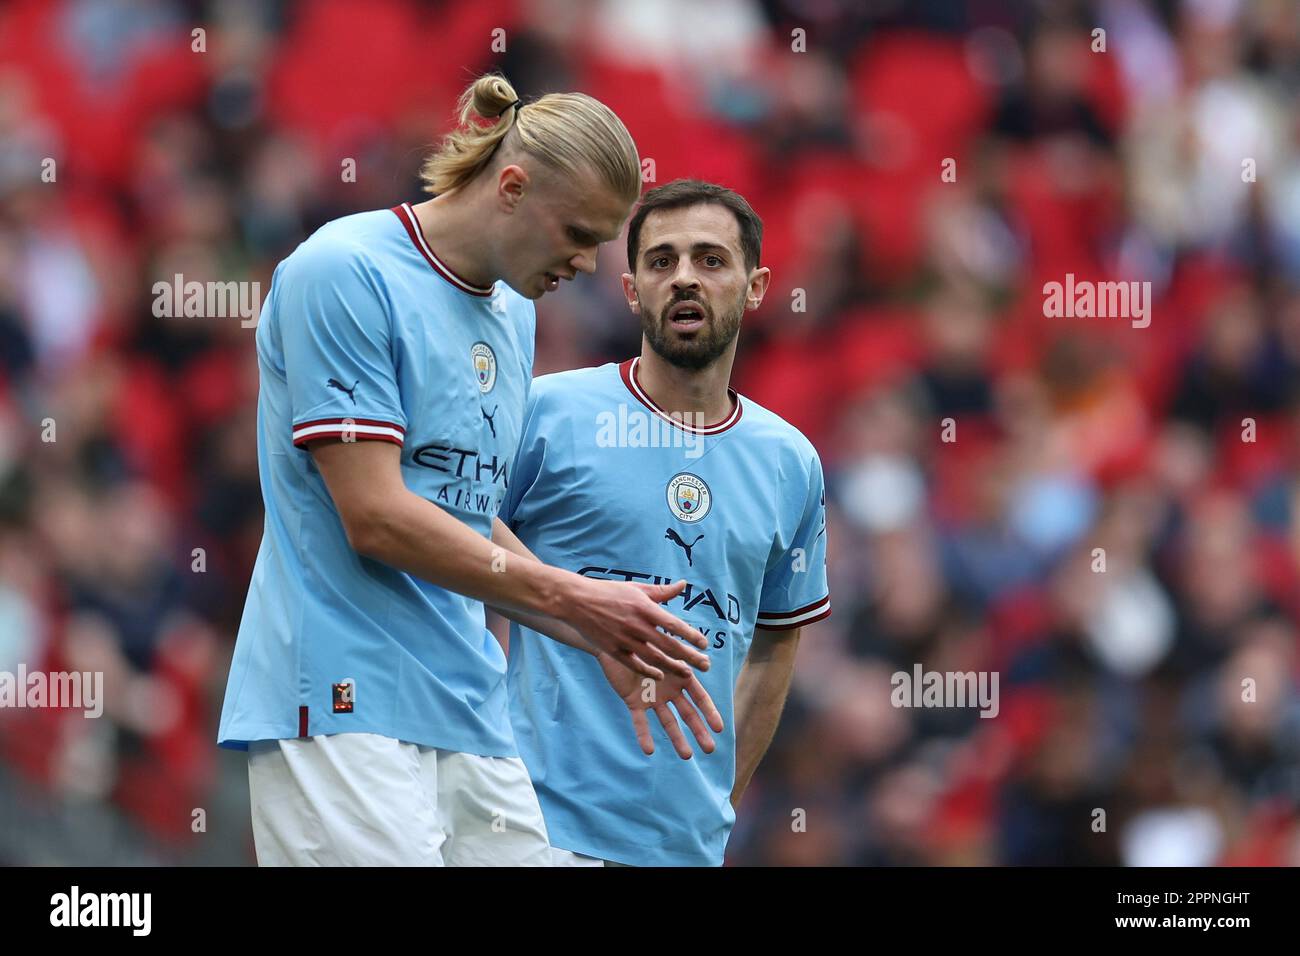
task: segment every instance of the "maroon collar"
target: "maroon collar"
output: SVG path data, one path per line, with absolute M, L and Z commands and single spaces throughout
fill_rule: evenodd
M 718 434 L 732 427 L 741 419 L 743 412 L 743 403 L 735 389 L 727 388 L 733 404 L 732 411 L 722 420 L 716 423 L 700 427 L 691 426 L 669 414 L 653 401 L 640 385 L 637 375 L 639 356 L 619 364 L 620 376 L 628 389 L 640 402 L 664 420 L 683 430 L 693 434 L 708 435 Z
M 403 224 L 414 245 L 439 275 L 458 289 L 468 294 L 483 297 L 490 297 L 493 291 L 491 287 L 476 286 L 458 275 L 440 259 L 436 255 L 429 246 L 424 237 L 414 212 L 409 203 L 404 203 L 391 209 Z

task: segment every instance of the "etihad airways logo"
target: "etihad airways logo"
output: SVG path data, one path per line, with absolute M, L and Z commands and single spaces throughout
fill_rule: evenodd
M 459 479 L 470 479 L 479 486 L 486 484 L 496 485 L 495 489 L 480 490 L 474 484 L 467 487 L 440 487 L 432 500 L 452 508 L 493 515 L 498 511 L 507 489 L 509 459 L 495 455 L 487 459 L 475 450 L 457 448 L 447 444 L 431 443 L 417 448 L 412 455 L 412 461 L 416 464 Z
M 487 481 L 500 484 L 503 488 L 508 487 L 507 473 L 509 462 L 508 458 L 499 459 L 495 454 L 489 459 L 482 457 L 478 451 L 458 448 L 440 443 L 430 443 L 417 448 L 412 455 L 412 461 L 418 465 L 460 478 L 470 477 L 479 482 Z

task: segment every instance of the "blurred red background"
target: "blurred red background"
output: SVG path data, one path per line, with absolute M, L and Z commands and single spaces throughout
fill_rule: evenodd
M 216 716 L 262 521 L 255 452 L 256 366 L 252 330 L 235 318 L 154 318 L 152 284 L 173 279 L 269 282 L 274 265 L 325 220 L 420 198 L 416 169 L 449 122 L 455 96 L 476 73 L 499 68 L 525 97 L 581 89 L 619 112 L 660 182 L 691 175 L 738 189 L 763 217 L 772 291 L 743 327 L 735 384 L 808 434 L 828 468 L 833 616 L 806 634 L 786 719 L 742 806 L 727 858 L 734 864 L 1300 864 L 1300 511 L 1300 7 L 1284 0 L 1110 0 L 1092 3 L 881 2 L 548 0 L 243 2 L 15 1 L 0 9 L 0 668 L 102 670 L 108 703 L 98 722 L 67 711 L 0 711 L 0 863 L 252 863 L 244 757 L 214 747 Z M 596 275 L 539 306 L 537 373 L 625 358 L 638 350 L 639 330 L 620 299 L 621 246 L 610 245 Z M 921 663 L 927 670 L 996 671 L 1001 713 L 892 708 L 889 675 Z M 1043 285 L 1066 277 L 1151 282 L 1151 323 L 1044 316 Z

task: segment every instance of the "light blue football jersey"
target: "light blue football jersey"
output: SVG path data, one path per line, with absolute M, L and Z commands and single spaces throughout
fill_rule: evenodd
M 217 742 L 242 750 L 251 741 L 350 732 L 374 733 L 426 746 L 489 756 L 517 756 L 509 719 L 505 654 L 485 625 L 483 604 L 361 555 L 349 545 L 338 511 L 305 443 L 315 436 L 387 441 L 401 446 L 401 474 L 408 490 L 440 506 L 487 538 L 513 475 L 533 359 L 535 316 L 533 304 L 500 282 L 489 288 L 476 287 L 453 274 L 429 248 L 407 205 L 348 216 L 322 226 L 278 266 L 255 334 L 259 364 L 258 459 L 266 513 L 264 533 L 250 584 L 225 694 Z
M 693 430 L 674 422 L 639 388 L 634 361 L 544 376 L 533 381 L 517 465 L 501 516 L 542 561 L 595 578 L 652 583 L 686 580 L 689 588 L 666 607 L 709 638 L 710 670 L 699 676 L 727 724 L 714 753 L 681 760 L 654 715 L 648 715 L 657 751 L 648 757 L 638 748 L 629 711 L 608 684 L 594 657 L 514 624 L 509 659 L 510 704 L 516 739 L 536 788 L 553 846 L 632 865 L 720 865 L 735 816 L 729 801 L 735 778 L 734 689 L 756 628 L 784 629 L 813 623 L 831 613 L 827 585 L 824 482 L 819 458 L 808 440 L 779 417 L 733 392 L 733 410 L 724 422 Z

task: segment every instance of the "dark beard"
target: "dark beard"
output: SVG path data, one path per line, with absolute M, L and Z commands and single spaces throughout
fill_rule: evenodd
M 690 299 L 674 299 L 668 302 L 658 317 L 653 318 L 642 312 L 642 330 L 653 351 L 672 366 L 696 372 L 711 365 L 722 355 L 738 335 L 744 308 L 743 295 L 736 308 L 719 314 L 709 313 L 692 340 L 673 341 L 668 334 L 668 312 L 676 303 Z

